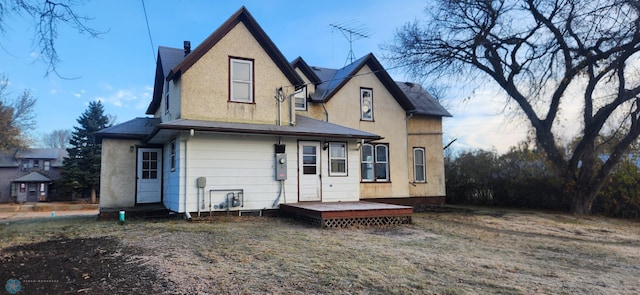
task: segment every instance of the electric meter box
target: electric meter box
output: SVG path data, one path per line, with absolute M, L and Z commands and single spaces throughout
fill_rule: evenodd
M 275 168 L 276 180 L 286 180 L 287 178 L 287 160 L 285 150 L 285 145 L 281 144 L 276 144 L 275 147 Z

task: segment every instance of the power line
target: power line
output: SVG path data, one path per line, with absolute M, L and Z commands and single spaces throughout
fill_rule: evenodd
M 143 8 L 146 24 L 147 29 L 151 47 L 152 52 L 152 56 L 154 60 L 154 62 L 157 62 L 155 52 L 155 47 L 153 43 L 148 18 L 144 1 L 145 0 L 141 0 Z

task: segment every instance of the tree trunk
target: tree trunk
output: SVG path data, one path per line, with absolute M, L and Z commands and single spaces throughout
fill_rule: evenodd
M 96 204 L 97 203 L 96 188 L 95 186 L 91 186 L 91 202 L 92 204 Z
M 586 215 L 591 214 L 592 205 L 599 192 L 602 185 L 590 185 L 586 184 L 582 185 L 578 184 L 578 187 L 573 189 L 574 191 L 569 193 L 571 197 L 571 207 L 570 212 L 577 215 Z

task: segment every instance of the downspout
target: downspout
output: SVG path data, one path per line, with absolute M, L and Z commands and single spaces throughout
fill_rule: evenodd
M 413 163 L 410 162 L 410 156 L 413 152 L 411 148 L 410 150 L 409 143 L 409 127 L 408 123 L 409 121 L 413 116 L 415 111 L 409 111 L 407 116 L 405 120 L 405 123 L 406 127 L 405 127 L 407 135 L 406 136 L 407 159 L 407 163 L 408 163 L 410 167 L 413 167 Z M 409 184 L 413 186 L 416 186 L 415 182 L 410 180 L 412 180 L 411 174 L 410 171 L 414 168 L 410 168 L 409 170 L 408 168 L 408 175 Z
M 295 92 L 288 96 L 289 104 L 289 124 L 290 126 L 294 126 L 295 124 L 293 119 L 294 113 L 294 102 L 293 97 L 295 96 Z
M 325 105 L 325 103 L 326 102 L 322 101 L 322 105 L 325 115 L 325 121 L 328 122 L 329 122 L 329 115 Z

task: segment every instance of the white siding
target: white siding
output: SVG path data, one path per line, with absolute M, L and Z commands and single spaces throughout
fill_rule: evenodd
M 322 163 L 321 167 L 322 171 L 322 201 L 325 202 L 350 201 L 358 201 L 359 199 L 360 175 L 359 150 L 356 149 L 356 141 L 347 142 L 347 176 L 329 176 L 329 158 L 328 149 L 322 151 Z
M 282 143 L 286 145 L 287 163 L 287 180 L 285 180 L 284 194 L 278 199 L 280 188 L 280 182 L 275 180 L 275 155 L 274 146 L 277 142 L 277 138 L 272 136 L 249 136 L 204 134 L 196 132 L 195 136 L 183 135 L 176 139 L 177 150 L 176 171 L 170 172 L 170 143 L 165 144 L 164 159 L 165 163 L 163 189 L 164 196 L 163 203 L 169 209 L 176 212 L 184 212 L 185 194 L 188 212 L 197 212 L 200 204 L 200 212 L 209 212 L 209 203 L 213 211 L 225 211 L 227 208 L 219 208 L 220 204 L 225 203 L 227 193 L 242 189 L 244 193 L 244 207 L 231 207 L 230 211 L 248 210 L 274 209 L 274 203 L 294 203 L 298 201 L 298 168 L 297 139 L 287 138 L 282 139 Z M 349 201 L 357 201 L 359 197 L 359 151 L 355 148 L 356 142 L 348 142 L 348 176 L 328 177 L 328 150 L 322 150 L 321 157 L 322 185 L 322 202 Z M 196 183 L 198 177 L 206 177 L 206 186 L 198 201 L 198 191 Z M 217 191 L 211 192 L 211 204 L 209 200 L 210 190 L 230 190 L 221 192 Z M 188 160 L 185 162 L 185 147 Z

